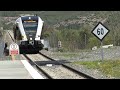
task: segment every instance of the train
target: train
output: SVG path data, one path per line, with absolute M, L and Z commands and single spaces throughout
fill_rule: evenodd
M 26 53 L 24 52 L 28 53 L 27 52 L 35 53 L 39 53 L 39 51 L 43 49 L 44 46 L 42 42 L 41 41 L 41 34 L 43 29 L 44 23 L 44 21 L 39 17 L 41 16 L 33 15 L 25 15 L 18 17 L 15 22 L 13 26 L 14 42 L 18 44 L 19 45 L 20 53 Z

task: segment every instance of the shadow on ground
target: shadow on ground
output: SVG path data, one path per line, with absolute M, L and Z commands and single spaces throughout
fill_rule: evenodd
M 48 64 L 59 65 L 66 63 L 71 63 L 65 60 L 60 60 L 58 61 L 35 61 L 36 64 L 40 66 L 43 66 Z

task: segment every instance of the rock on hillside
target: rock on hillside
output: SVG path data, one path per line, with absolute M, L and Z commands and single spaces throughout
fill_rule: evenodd
M 54 25 L 54 28 L 58 28 L 62 26 L 65 27 L 70 26 L 68 25 L 73 25 L 77 24 L 75 25 L 87 24 L 91 26 L 93 26 L 96 22 L 100 22 L 105 23 L 107 19 L 108 18 L 104 18 L 98 17 L 94 14 L 92 14 L 88 16 L 76 16 L 76 18 L 72 19 L 68 19 L 64 21 L 58 23 Z

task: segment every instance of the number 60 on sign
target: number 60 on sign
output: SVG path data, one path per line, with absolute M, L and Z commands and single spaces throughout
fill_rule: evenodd
M 99 22 L 92 31 L 92 32 L 98 39 L 102 41 L 107 34 L 108 34 L 110 30 L 106 27 L 100 22 Z

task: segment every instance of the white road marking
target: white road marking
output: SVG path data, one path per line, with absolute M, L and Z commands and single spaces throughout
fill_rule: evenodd
M 24 65 L 25 67 L 34 79 L 44 79 L 33 67 L 29 64 L 27 60 L 21 60 L 21 61 Z

